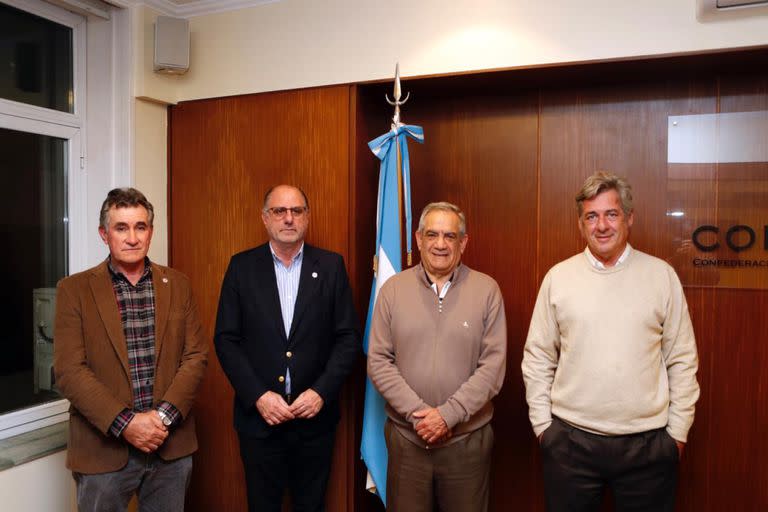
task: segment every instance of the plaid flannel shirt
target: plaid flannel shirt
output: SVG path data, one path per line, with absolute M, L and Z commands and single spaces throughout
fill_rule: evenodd
M 155 362 L 155 300 L 150 261 L 145 257 L 145 270 L 134 287 L 123 274 L 115 270 L 110 259 L 108 266 L 126 340 L 134 401 L 132 409 L 125 408 L 115 419 L 110 428 L 110 433 L 119 438 L 124 429 L 133 418 L 136 412 L 144 412 L 152 409 Z M 172 420 L 171 426 L 176 425 L 182 420 L 180 411 L 168 401 L 161 401 L 156 408 Z

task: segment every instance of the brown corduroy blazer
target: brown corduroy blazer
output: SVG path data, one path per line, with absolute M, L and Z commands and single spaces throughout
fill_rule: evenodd
M 111 435 L 109 429 L 116 416 L 125 408 L 132 409 L 133 400 L 126 341 L 107 263 L 103 262 L 98 266 L 63 279 L 58 283 L 54 340 L 54 370 L 57 388 L 71 402 L 67 465 L 72 471 L 88 474 L 114 471 L 124 467 L 128 458 L 128 443 Z M 163 460 L 172 460 L 193 453 L 197 448 L 194 419 L 190 413 L 198 386 L 203 377 L 207 362 L 208 343 L 204 339 L 189 281 L 183 274 L 172 269 L 151 263 L 155 300 L 155 364 L 154 405 L 165 399 L 181 412 L 184 421 L 173 429 L 157 453 Z

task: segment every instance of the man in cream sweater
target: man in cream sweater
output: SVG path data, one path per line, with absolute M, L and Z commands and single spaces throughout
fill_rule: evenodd
M 579 228 L 588 245 L 584 251 L 554 266 L 544 277 L 533 313 L 522 364 L 530 419 L 541 450 L 547 507 L 549 511 L 598 511 L 605 486 L 611 486 L 618 511 L 672 511 L 674 507 L 678 463 L 693 421 L 699 387 L 696 378 L 698 360 L 694 334 L 682 286 L 672 267 L 665 262 L 632 248 L 627 242 L 633 219 L 631 187 L 624 179 L 601 171 L 588 178 L 577 196 Z
M 368 375 L 386 401 L 387 419 L 385 437 L 389 456 L 386 488 L 387 510 L 401 512 L 432 512 L 435 506 L 442 512 L 481 512 L 487 510 L 493 432 L 489 423 L 493 414 L 491 399 L 498 393 L 504 379 L 506 354 L 506 329 L 504 305 L 498 285 L 492 278 L 459 263 L 468 240 L 464 214 L 456 205 L 443 202 L 427 204 L 422 213 L 416 235 L 422 263 L 389 278 L 382 287 L 375 306 L 369 340 Z

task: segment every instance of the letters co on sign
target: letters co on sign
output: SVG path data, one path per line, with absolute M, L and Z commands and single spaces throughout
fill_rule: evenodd
M 757 239 L 755 230 L 749 226 L 740 224 L 732 226 L 726 231 L 725 238 L 725 242 L 728 248 L 737 253 L 747 250 L 753 247 Z M 720 248 L 720 243 L 719 239 L 709 243 L 702 241 L 704 233 L 711 233 L 718 237 L 721 231 L 717 226 L 709 225 L 702 225 L 695 229 L 692 234 L 692 242 L 699 251 L 706 252 L 710 252 L 715 251 Z M 762 249 L 768 251 L 768 224 L 762 227 Z M 747 235 L 745 239 L 740 235 Z
M 688 252 L 689 257 L 682 261 L 672 262 L 685 285 L 690 285 L 727 287 L 732 288 L 768 288 L 768 224 L 754 225 L 735 223 L 731 225 L 721 226 L 710 224 L 701 224 L 690 232 L 690 246 L 692 253 Z

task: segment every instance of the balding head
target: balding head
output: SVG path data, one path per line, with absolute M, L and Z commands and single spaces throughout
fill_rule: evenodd
M 266 193 L 264 197 L 263 206 L 263 210 L 270 208 L 269 201 L 274 192 L 279 190 L 281 191 L 294 190 L 300 193 L 304 201 L 304 206 L 309 207 L 307 196 L 301 188 L 292 185 L 284 184 L 271 187 Z

